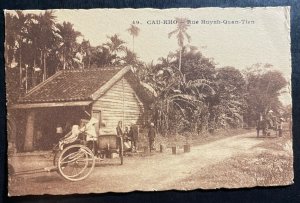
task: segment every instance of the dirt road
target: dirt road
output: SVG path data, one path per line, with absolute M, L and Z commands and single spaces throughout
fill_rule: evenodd
M 256 154 L 268 150 L 262 147 L 256 147 L 267 140 L 262 138 L 257 138 L 254 132 L 241 135 L 233 136 L 206 144 L 197 146 L 191 146 L 191 153 L 180 153 L 176 155 L 172 155 L 170 151 L 161 154 L 157 152 L 153 154 L 146 156 L 125 157 L 125 163 L 121 166 L 118 161 L 114 159 L 115 163 L 106 163 L 98 164 L 90 176 L 85 180 L 78 182 L 70 182 L 62 178 L 55 172 L 49 173 L 45 173 L 32 176 L 28 176 L 11 183 L 10 192 L 11 195 L 33 194 L 57 194 L 80 193 L 89 193 L 118 192 L 125 192 L 137 190 L 144 191 L 149 191 L 173 189 L 179 189 L 183 190 L 186 189 L 179 186 L 183 184 L 176 184 L 183 181 L 187 178 L 207 167 L 225 160 L 229 158 L 243 154 Z M 205 186 L 196 184 L 194 188 L 200 188 Z

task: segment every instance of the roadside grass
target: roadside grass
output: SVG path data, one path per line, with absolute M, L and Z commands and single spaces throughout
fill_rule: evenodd
M 204 189 L 213 188 L 235 188 L 246 187 L 265 186 L 288 185 L 292 184 L 294 176 L 293 167 L 293 160 L 291 143 L 291 139 L 286 133 L 284 136 L 277 139 L 265 139 L 264 142 L 256 146 L 257 147 L 265 149 L 254 154 L 248 154 L 250 153 L 241 154 L 218 163 L 198 170 L 198 172 L 183 180 L 179 184 L 180 188 L 191 189 L 196 188 L 200 186 Z
M 267 142 L 263 142 L 256 146 L 257 147 L 259 147 L 271 150 L 279 151 L 283 150 L 288 153 L 292 153 L 292 139 L 290 136 L 289 131 L 284 131 L 282 137 L 273 137 L 270 139 L 266 138 Z

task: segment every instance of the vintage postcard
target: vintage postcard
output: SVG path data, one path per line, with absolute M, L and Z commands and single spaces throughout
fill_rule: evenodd
M 5 10 L 5 69 L 6 73 L 8 148 L 9 196 L 29 195 L 120 192 L 232 188 L 289 185 L 293 183 L 292 119 L 291 84 L 290 21 L 290 7 L 265 7 L 261 8 L 242 8 L 156 9 L 24 10 Z

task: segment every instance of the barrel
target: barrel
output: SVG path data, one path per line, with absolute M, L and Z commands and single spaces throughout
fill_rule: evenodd
M 108 135 L 102 135 L 98 136 L 98 147 L 100 150 L 113 149 L 117 149 L 117 136 L 112 134 Z

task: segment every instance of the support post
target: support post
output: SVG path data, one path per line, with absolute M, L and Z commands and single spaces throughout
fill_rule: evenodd
M 34 132 L 35 115 L 35 111 L 31 110 L 28 112 L 26 122 L 26 131 L 25 135 L 24 150 L 27 151 L 32 151 L 33 149 Z
M 178 147 L 174 146 L 172 148 L 172 154 L 176 154 L 176 152 L 177 154 L 176 149 Z
M 149 149 L 147 146 L 143 146 L 143 151 L 144 153 L 148 153 Z
M 184 147 L 184 153 L 190 152 L 190 145 L 189 144 L 185 144 Z
M 160 153 L 163 153 L 165 150 L 165 146 L 162 144 L 160 144 Z

